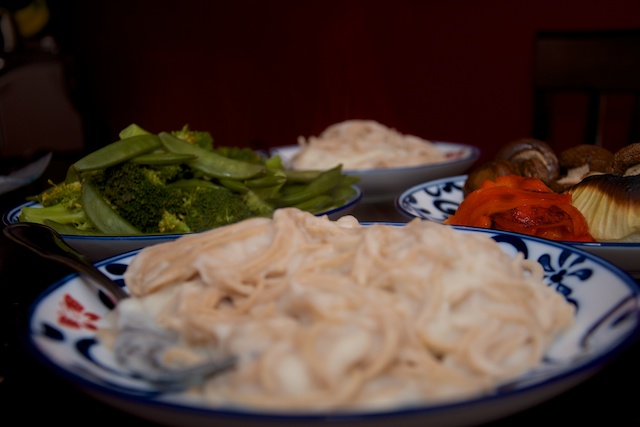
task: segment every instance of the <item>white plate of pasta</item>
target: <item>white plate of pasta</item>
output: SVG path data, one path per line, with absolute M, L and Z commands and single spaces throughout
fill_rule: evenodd
M 361 224 L 351 217 L 335 221 L 284 210 L 272 219 L 256 219 L 216 230 L 214 235 L 203 233 L 113 257 L 95 264 L 133 295 L 115 307 L 103 295 L 87 286 L 74 274 L 52 285 L 31 306 L 27 346 L 50 368 L 97 399 L 116 408 L 165 425 L 310 425 L 335 422 L 354 426 L 431 425 L 463 426 L 492 421 L 538 404 L 565 391 L 596 373 L 603 365 L 636 338 L 639 328 L 639 291 L 636 284 L 618 268 L 578 248 L 536 238 L 497 231 L 445 226 L 427 221 Z M 172 302 L 159 311 L 177 328 L 188 324 L 188 331 L 198 331 L 200 343 L 209 334 L 217 334 L 216 347 L 233 350 L 240 358 L 237 368 L 187 392 L 174 393 L 155 389 L 116 363 L 106 336 L 114 333 L 122 304 L 134 300 L 154 307 L 170 293 Z M 528 339 L 502 348 L 499 355 L 482 351 L 494 336 L 503 343 L 513 332 Z M 462 334 L 476 335 L 476 345 L 463 349 Z M 205 317 L 183 318 L 178 306 L 197 304 L 186 311 Z M 496 286 L 486 293 L 477 285 L 493 276 Z M 472 374 L 467 363 L 483 367 Z M 322 246 L 336 241 L 333 252 Z M 344 274 L 346 264 L 358 273 Z M 444 290 L 459 289 L 458 298 Z M 481 256 L 467 256 L 482 247 Z M 240 272 L 235 261 L 248 267 Z M 503 318 L 518 318 L 513 325 Z M 297 232 L 295 227 L 307 227 L 305 232 Z M 320 241 L 308 236 L 322 234 Z M 487 300 L 493 309 L 482 308 Z M 481 320 L 472 313 L 484 313 Z
M 295 146 L 276 147 L 270 150 L 271 155 L 280 154 L 286 168 L 297 170 L 330 168 L 341 164 L 345 172 L 360 178 L 358 184 L 364 191 L 363 202 L 391 202 L 405 188 L 425 181 L 458 174 L 465 172 L 480 156 L 480 150 L 476 147 L 464 144 L 428 140 L 418 136 L 404 133 L 371 119 L 350 119 L 330 125 L 317 136 L 300 136 Z
M 420 218 L 438 222 L 442 222 L 451 215 L 455 213 L 459 205 L 464 200 L 463 187 L 468 175 L 458 175 L 425 182 L 406 189 L 396 200 L 396 207 L 400 213 L 409 218 Z M 621 268 L 629 274 L 636 278 L 640 278 L 640 264 L 638 260 L 640 256 L 640 243 L 626 242 L 564 242 L 601 257 Z

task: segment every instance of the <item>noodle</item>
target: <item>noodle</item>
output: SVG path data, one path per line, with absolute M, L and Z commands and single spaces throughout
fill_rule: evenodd
M 416 166 L 446 161 L 447 157 L 438 147 L 431 142 L 411 135 L 404 135 L 375 121 L 369 120 L 348 120 L 333 125 L 324 130 L 319 137 L 311 137 L 307 140 L 303 137 L 299 137 L 298 142 L 300 149 L 292 160 L 292 168 L 297 169 L 329 169 L 341 163 L 344 170 L 354 170 Z
M 461 397 L 488 392 L 500 382 L 520 375 L 538 364 L 554 339 L 573 323 L 574 308 L 542 281 L 542 268 L 533 261 L 508 256 L 489 236 L 462 233 L 442 224 L 416 219 L 403 226 L 377 224 L 362 226 L 352 216 L 333 221 L 291 208 L 277 210 L 272 219 L 253 219 L 143 249 L 133 259 L 124 276 L 132 297 L 121 304 L 140 299 L 157 323 L 180 332 L 185 348 L 197 353 L 208 348 L 240 356 L 236 369 L 210 379 L 196 391 L 213 404 L 247 405 L 264 409 L 313 410 L 393 407 Z

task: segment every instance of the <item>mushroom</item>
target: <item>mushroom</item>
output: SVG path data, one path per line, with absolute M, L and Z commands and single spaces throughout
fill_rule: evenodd
M 486 180 L 493 180 L 500 176 L 515 174 L 516 175 L 520 175 L 519 164 L 510 161 L 499 159 L 495 159 L 479 166 L 470 171 L 463 187 L 463 192 L 464 198 L 473 191 L 481 187 L 482 183 Z
M 613 154 L 612 168 L 612 172 L 618 174 L 625 176 L 636 175 L 640 175 L 640 142 L 625 146 Z
M 497 153 L 496 158 L 516 163 L 519 165 L 520 175 L 530 177 L 538 178 L 546 184 L 551 185 L 555 182 L 559 175 L 559 164 L 558 159 L 554 151 L 549 145 L 542 141 L 529 138 L 523 138 L 512 142 L 502 147 Z
M 595 174 L 611 173 L 612 169 L 612 164 L 614 155 L 608 150 L 600 146 L 587 144 L 581 144 L 562 151 L 558 156 L 560 168 L 564 175 L 556 181 L 558 185 L 566 188 L 579 182 L 587 176 Z
M 594 238 L 599 241 L 622 241 L 627 242 L 640 241 L 640 175 L 624 176 L 617 174 L 601 174 L 586 177 L 578 183 L 564 191 L 572 195 L 572 205 L 582 213 L 589 226 L 589 231 Z

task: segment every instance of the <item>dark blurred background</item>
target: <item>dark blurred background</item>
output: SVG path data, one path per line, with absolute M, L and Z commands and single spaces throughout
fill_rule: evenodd
M 506 142 L 531 135 L 533 46 L 538 30 L 587 30 L 640 28 L 640 0 L 527 1 L 485 0 L 434 1 L 430 0 L 247 0 L 182 1 L 152 0 L 121 1 L 63 0 L 1 1 L 0 7 L 11 12 L 23 11 L 22 23 L 31 22 L 31 31 L 19 36 L 12 50 L 7 48 L 6 24 L 2 26 L 4 50 L 0 72 L 0 156 L 14 156 L 41 150 L 92 150 L 115 140 L 120 130 L 134 122 L 152 132 L 177 129 L 188 123 L 192 129 L 209 130 L 218 145 L 250 146 L 254 148 L 295 144 L 298 136 L 316 135 L 330 124 L 350 118 L 371 118 L 400 131 L 433 140 L 467 143 L 481 147 L 485 160 Z M 574 111 L 567 110 L 554 144 L 564 147 L 582 142 Z M 49 17 L 39 30 L 33 20 L 45 8 Z M 32 21 L 24 17 L 24 9 L 33 12 Z

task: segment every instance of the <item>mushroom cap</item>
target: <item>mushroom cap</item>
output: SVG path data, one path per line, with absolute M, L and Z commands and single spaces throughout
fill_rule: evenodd
M 558 156 L 558 160 L 561 168 L 567 170 L 578 168 L 587 165 L 590 172 L 591 171 L 606 173 L 610 173 L 614 156 L 612 152 L 605 148 L 600 146 L 588 144 L 582 144 L 567 149 L 561 152 Z
M 497 177 L 511 174 L 518 175 L 520 174 L 519 164 L 501 159 L 495 159 L 479 166 L 470 171 L 463 187 L 463 195 L 466 196 L 473 191 L 481 187 L 482 183 L 486 180 L 495 180 Z
M 636 175 L 640 174 L 640 142 L 636 143 L 630 144 L 620 149 L 613 155 L 612 166 L 612 173 L 623 175 Z
M 527 138 L 523 138 L 511 142 L 500 149 L 496 154 L 496 158 L 513 162 L 520 163 L 521 175 L 534 177 L 542 180 L 545 184 L 549 184 L 553 182 L 558 178 L 560 169 L 558 159 L 553 149 L 546 143 L 537 139 Z

